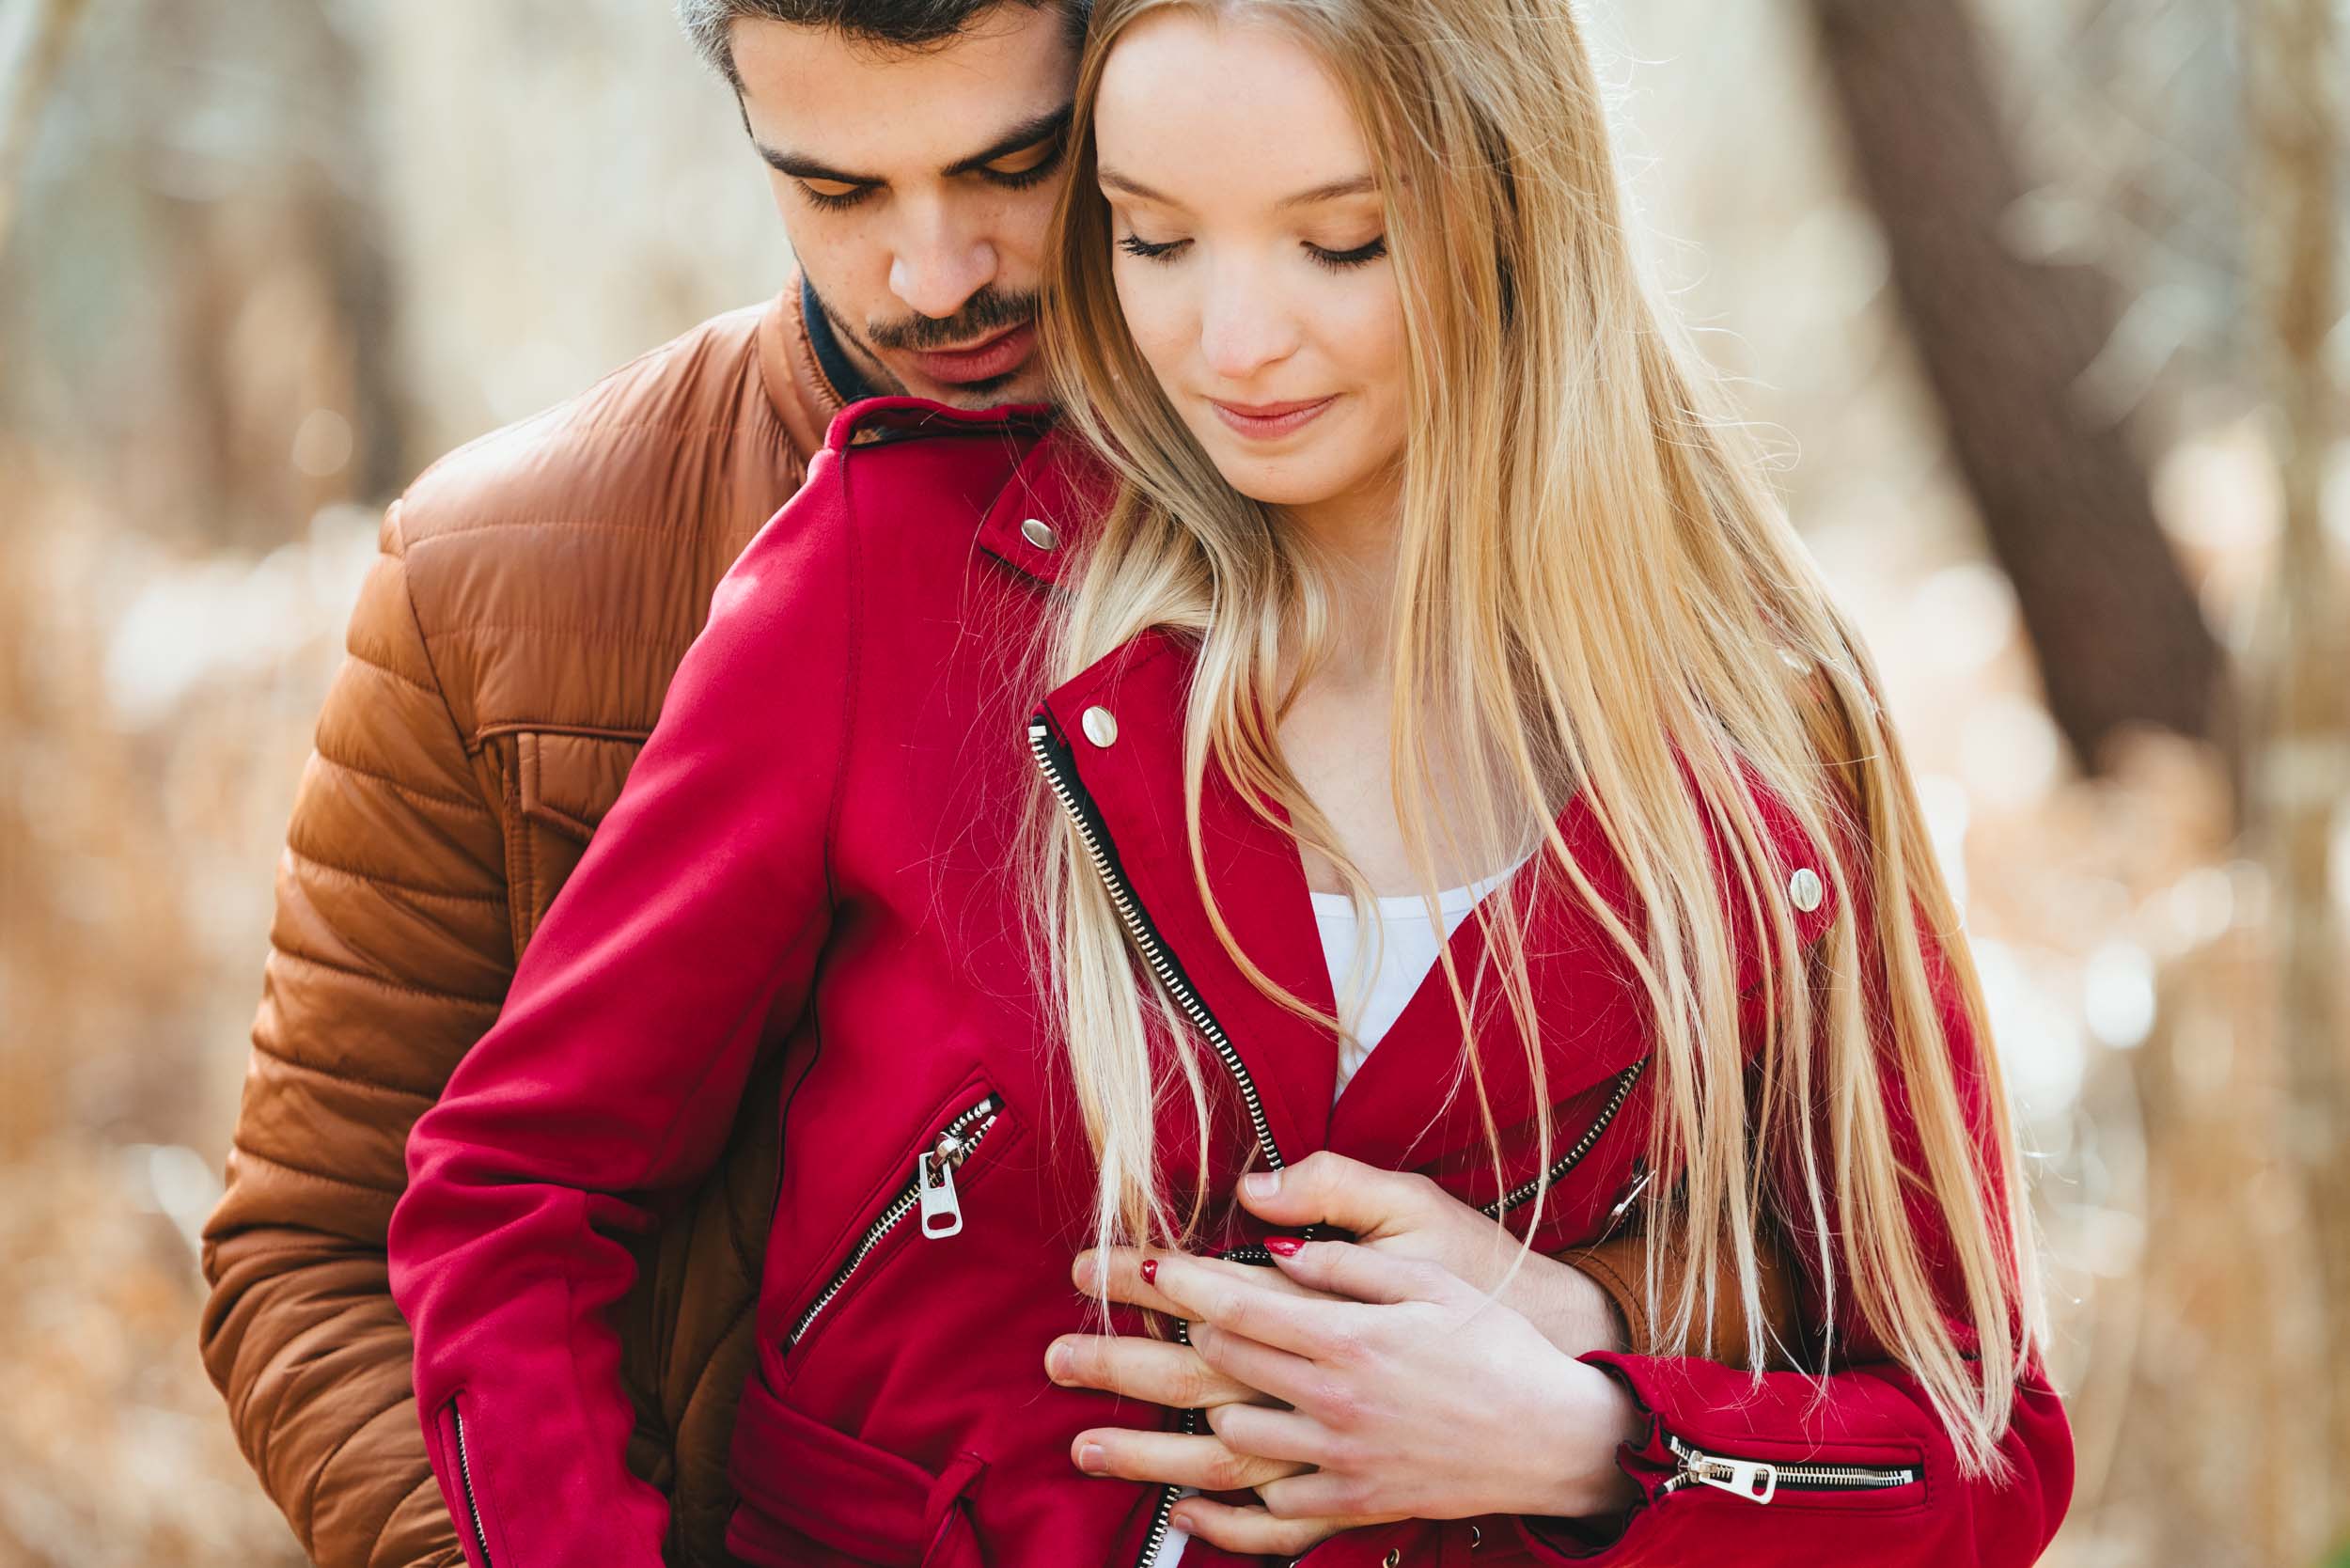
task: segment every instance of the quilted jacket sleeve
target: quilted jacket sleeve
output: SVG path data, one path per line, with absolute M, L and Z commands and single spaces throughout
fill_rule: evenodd
M 646 1231 L 664 1199 L 696 1184 L 720 1153 L 774 1017 L 795 1015 L 810 986 L 832 916 L 826 849 L 846 748 L 857 636 L 838 452 L 820 454 L 804 488 L 728 571 L 620 794 L 518 964 L 504 1010 L 409 1136 L 407 1188 L 391 1216 L 391 1291 L 415 1330 L 416 1405 L 436 1473 L 475 1568 L 659 1568 L 669 1502 L 624 1463 L 634 1415 L 620 1374 L 619 1338 L 607 1310 L 632 1285 L 636 1261 L 619 1235 Z
M 494 1018 L 512 958 L 501 837 L 432 670 L 409 599 L 398 506 L 392 509 L 348 631 L 348 657 L 329 690 L 276 875 L 275 917 L 223 1198 L 203 1231 L 202 1264 L 212 1291 L 199 1322 L 202 1360 L 227 1402 L 243 1450 L 309 1558 L 322 1568 L 393 1568 L 460 1561 L 454 1530 L 433 1483 L 411 1396 L 411 1338 L 386 1283 L 385 1228 L 404 1183 L 403 1138 L 461 1056 Z M 384 846 L 399 846 L 399 870 L 374 862 Z

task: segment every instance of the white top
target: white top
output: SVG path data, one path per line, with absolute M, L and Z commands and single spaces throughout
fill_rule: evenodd
M 1345 894 L 1312 891 L 1310 895 L 1338 1006 L 1341 1033 L 1359 1043 L 1352 1050 L 1342 1037 L 1333 1101 L 1405 1007 L 1437 960 L 1441 949 L 1480 899 L 1509 877 L 1524 860 L 1481 881 L 1439 893 L 1442 939 L 1431 926 L 1419 895 L 1383 896 L 1372 900 L 1374 919 L 1367 930 Z M 1171 1526 L 1147 1568 L 1175 1568 L 1189 1536 Z M 1198 1487 L 1183 1487 L 1178 1496 L 1196 1495 Z

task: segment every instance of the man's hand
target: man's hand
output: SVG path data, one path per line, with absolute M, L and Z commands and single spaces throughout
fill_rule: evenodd
M 1269 1194 L 1242 1184 L 1241 1200 L 1253 1214 L 1290 1230 L 1320 1222 L 1353 1232 L 1363 1248 L 1394 1258 L 1433 1263 L 1479 1292 L 1490 1292 L 1565 1356 L 1623 1347 L 1624 1330 L 1606 1294 L 1577 1270 L 1536 1252 L 1518 1262 L 1519 1242 L 1500 1226 L 1423 1177 L 1388 1171 L 1323 1151 L 1286 1169 Z M 1196 1346 L 1138 1337 L 1065 1336 L 1047 1348 L 1047 1372 L 1058 1382 L 1102 1388 L 1179 1408 L 1203 1408 L 1207 1429 L 1197 1435 L 1098 1428 L 1079 1435 L 1072 1457 L 1089 1472 L 1197 1487 L 1206 1491 L 1258 1490 L 1315 1468 L 1313 1465 L 1247 1452 L 1224 1439 L 1233 1405 L 1290 1409 L 1283 1401 L 1213 1365 Z M 1182 1508 L 1201 1537 L 1235 1552 L 1296 1554 L 1340 1529 L 1414 1514 L 1389 1513 L 1277 1517 L 1262 1507 L 1234 1508 L 1195 1497 Z M 1183 1311 L 1144 1277 L 1141 1251 L 1116 1247 L 1107 1258 L 1109 1297 L 1183 1317 Z M 1189 1266 L 1222 1272 L 1259 1290 L 1324 1299 L 1345 1299 L 1298 1283 L 1287 1270 L 1191 1258 Z M 1079 1253 L 1072 1272 L 1081 1289 L 1096 1291 L 1095 1254 Z
M 1207 1413 L 1198 1435 L 1112 1427 L 1084 1431 L 1072 1445 L 1072 1460 L 1089 1473 L 1220 1491 L 1250 1491 L 1312 1470 L 1310 1464 L 1241 1452 L 1226 1443 L 1215 1428 L 1240 1403 L 1287 1410 L 1282 1401 L 1209 1364 L 1195 1345 L 1147 1338 L 1072 1335 L 1056 1340 L 1046 1352 L 1047 1372 L 1058 1383 L 1095 1388 L 1181 1409 L 1198 1408 Z M 1276 1518 L 1263 1507 L 1234 1508 L 1197 1497 L 1184 1501 L 1189 1531 L 1230 1551 L 1296 1556 L 1340 1530 L 1405 1515 Z M 1151 1281 L 1161 1261 L 1129 1247 L 1111 1251 L 1108 1297 L 1183 1318 L 1183 1312 Z M 1330 1301 L 1341 1299 L 1299 1284 L 1277 1268 L 1192 1257 L 1190 1265 L 1289 1295 Z M 1096 1253 L 1079 1253 L 1072 1277 L 1089 1294 L 1103 1288 L 1095 1274 Z M 1201 1325 L 1186 1320 L 1187 1334 Z

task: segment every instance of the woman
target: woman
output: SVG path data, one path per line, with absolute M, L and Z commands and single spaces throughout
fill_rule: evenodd
M 1480 902 L 1482 943 L 1453 944 L 1398 1027 L 1429 1028 L 1443 1097 L 1506 1062 L 1456 1049 L 1461 1035 L 1528 1042 L 1544 1033 L 1540 876 L 1588 907 L 1603 865 L 1661 921 L 1605 933 L 1653 1025 L 1640 1098 L 1650 1168 L 1681 1170 L 1700 1257 L 1667 1315 L 1685 1325 L 1716 1245 L 1732 1249 L 1743 1317 L 1755 1322 L 1754 1236 L 1773 1219 L 1810 1266 L 1810 1363 L 1854 1370 L 1745 1382 L 1697 1361 L 1591 1356 L 1614 1380 L 1569 1467 L 1588 1505 L 1635 1507 L 1624 1546 L 1677 1560 L 1725 1542 L 1675 1494 L 1696 1482 L 1799 1503 L 1731 1525 L 1741 1560 L 1821 1560 L 1834 1544 L 1918 1560 L 2027 1561 L 2053 1530 L 2070 1493 L 2069 1434 L 2038 1358 L 2044 1331 L 2003 1100 L 1956 924 L 1860 647 L 1736 446 L 1705 415 L 1707 385 L 1644 291 L 1624 246 L 1596 83 L 1565 11 L 1496 0 L 1103 0 L 1088 40 L 1047 340 L 1072 419 L 1114 465 L 1119 492 L 1052 646 L 1052 674 L 1071 676 L 1154 627 L 1183 627 L 1197 644 L 1184 720 L 1183 834 L 1200 856 L 1203 775 L 1229 772 L 1296 844 L 1317 905 L 1363 913 L 1408 891 L 1419 932 L 1534 846 L 1526 899 Z M 1197 1348 L 1225 1382 L 1216 1456 L 1169 1465 L 1166 1441 L 1111 1429 L 1079 1435 L 1108 1472 L 1196 1483 L 1211 1465 L 1273 1511 L 1186 1500 L 1171 1519 L 1234 1549 L 1296 1550 L 1298 1524 L 1375 1509 L 1429 1513 L 1497 1463 L 1481 1450 L 1433 1467 L 1413 1431 L 1475 1432 L 1493 1388 L 1426 1345 L 1475 1301 L 1334 1242 L 1281 1257 L 1287 1280 L 1377 1304 L 1302 1302 L 1107 1238 L 1174 1228 L 1144 1185 L 1109 1174 L 1154 1170 L 1142 1005 L 1080 836 L 1061 839 L 1042 894 L 1057 908 L 1063 1009 L 1104 1157 L 1098 1236 L 1120 1298 L 1214 1325 Z M 1839 1432 L 1899 1464 L 1845 1453 L 1846 1482 L 1762 1461 L 1810 1459 Z M 1087 1365 L 1151 1365 L 1142 1345 L 1075 1339 Z M 1559 1099 L 1552 1058 L 1521 1046 L 1533 1105 Z M 1269 996 L 1310 1016 L 1328 993 L 1255 976 Z M 1255 1212 L 1293 1227 L 1327 1213 L 1303 1193 Z M 1706 1426 L 1737 1459 L 1693 1462 Z M 1713 886 L 1729 860 L 1729 918 Z
M 1507 0 L 1109 0 L 1087 46 L 1046 337 L 1068 386 L 1069 427 L 889 399 L 845 413 L 799 496 L 729 572 L 623 795 L 524 959 L 505 1012 L 416 1127 L 391 1248 L 437 1475 L 477 1563 L 658 1561 L 663 1501 L 621 1465 L 630 1429 L 603 1308 L 627 1285 L 631 1231 L 706 1166 L 769 1030 L 794 1055 L 754 1380 L 741 1393 L 729 1544 L 759 1564 L 1213 1564 L 1305 1549 L 1306 1564 L 1603 1560 L 2027 1563 L 2070 1496 L 2070 1436 L 2051 1388 L 2009 1121 L 1973 979 L 1863 655 L 1637 281 L 1623 248 L 1596 92 L 1568 15 Z M 1529 1270 L 1637 1209 L 1694 1249 L 1649 1345 L 1579 1353 L 1518 1309 Z M 1709 1316 L 1760 1325 L 1758 1243 L 1777 1230 L 1804 1266 L 1803 1372 L 1742 1372 L 1671 1351 Z M 1345 1239 L 1373 1167 L 1484 1227 Z M 1717 1257 L 1735 1264 L 1736 1300 L 1699 1299 Z M 1113 1401 L 1145 1384 L 1212 1414 Z

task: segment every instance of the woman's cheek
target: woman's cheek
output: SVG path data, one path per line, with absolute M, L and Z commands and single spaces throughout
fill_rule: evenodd
M 1113 277 L 1123 319 L 1136 347 L 1170 396 L 1176 391 L 1172 374 L 1181 362 L 1183 313 L 1170 279 L 1150 277 L 1144 272 L 1155 264 L 1136 259 L 1120 259 Z

